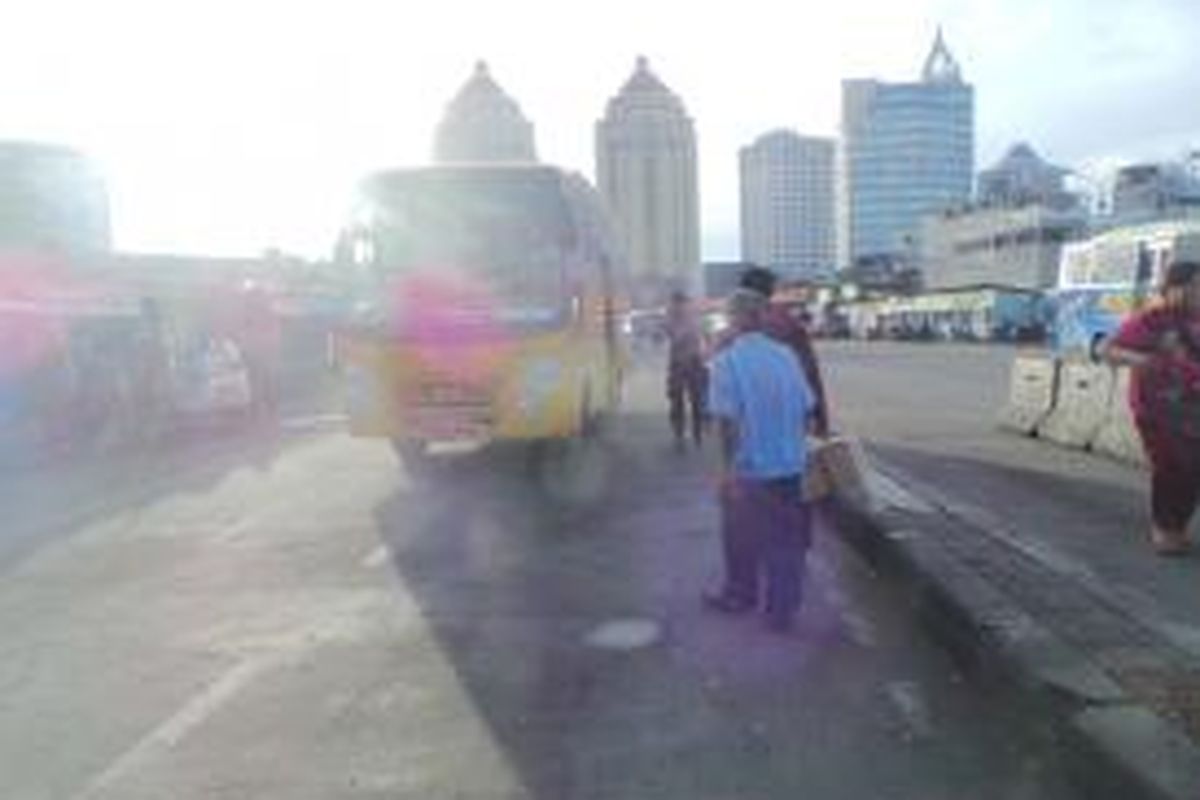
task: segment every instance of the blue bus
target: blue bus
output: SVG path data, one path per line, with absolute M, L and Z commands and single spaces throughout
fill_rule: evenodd
M 1151 297 L 1169 263 L 1181 259 L 1200 259 L 1200 220 L 1156 223 L 1117 228 L 1098 234 L 1087 240 L 1064 245 L 1061 258 L 1058 285 L 1052 297 L 1053 313 L 1052 348 L 1058 357 L 1095 360 L 1099 344 L 1115 330 L 1126 315 L 1140 307 Z

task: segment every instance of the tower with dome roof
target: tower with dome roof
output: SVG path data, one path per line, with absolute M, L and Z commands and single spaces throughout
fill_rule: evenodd
M 700 236 L 696 141 L 694 124 L 681 99 L 653 71 L 646 56 L 639 56 L 633 72 L 617 94 L 609 100 L 604 115 L 595 126 L 596 172 L 597 186 L 613 218 L 635 281 L 636 302 L 643 305 L 659 304 L 676 288 L 695 293 L 700 283 Z
M 493 78 L 486 62 L 478 61 L 473 73 L 448 104 L 435 136 L 434 159 L 440 163 L 480 162 L 485 163 L 504 162 L 531 163 L 537 160 L 533 125 L 525 116 L 517 103 Z

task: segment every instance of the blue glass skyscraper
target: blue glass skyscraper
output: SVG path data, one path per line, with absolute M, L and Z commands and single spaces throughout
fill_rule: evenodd
M 874 80 L 844 80 L 838 182 L 838 263 L 845 268 L 866 259 L 899 259 L 914 251 L 921 217 L 970 200 L 974 166 L 974 89 L 963 80 L 959 66 L 949 51 L 939 30 L 918 82 L 886 83 Z

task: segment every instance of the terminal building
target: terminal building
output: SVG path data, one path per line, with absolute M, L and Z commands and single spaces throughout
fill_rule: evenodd
M 843 307 L 850 336 L 863 339 L 890 339 L 924 341 L 1036 341 L 1044 338 L 1047 315 L 1047 307 L 1042 293 L 992 285 L 980 285 L 927 292 L 913 296 L 894 296 L 852 301 Z
M 1055 286 L 1063 245 L 1086 234 L 1088 215 L 1076 196 L 1066 191 L 1063 180 L 1068 171 L 1043 161 L 1028 144 L 1016 144 L 995 166 L 980 173 L 977 202 L 943 210 L 922 220 L 918 262 L 926 289 L 937 290 L 993 283 L 1028 290 L 1043 290 Z
M 1183 163 L 1132 164 L 1120 169 L 1116 175 L 1111 198 L 1111 225 L 1125 225 L 1175 219 L 1200 218 L 1200 175 Z
M 926 289 L 947 289 L 984 283 L 991 283 L 1033 290 L 1050 289 L 1056 284 L 1063 245 L 1086 234 L 1088 217 L 1081 208 L 1061 209 L 1036 204 L 1014 208 L 973 208 L 946 211 L 923 220 L 919 263 Z

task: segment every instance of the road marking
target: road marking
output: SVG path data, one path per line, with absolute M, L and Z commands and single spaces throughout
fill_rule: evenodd
M 910 529 L 893 529 L 887 531 L 885 535 L 890 539 L 894 541 L 906 541 L 919 538 L 920 532 Z
M 391 553 L 386 546 L 381 544 L 369 552 L 361 561 L 361 565 L 367 569 L 375 569 L 381 566 L 387 562 Z
M 237 664 L 204 690 L 196 695 L 175 713 L 148 733 L 131 748 L 118 757 L 75 796 L 75 800 L 90 800 L 116 785 L 148 763 L 171 750 L 189 733 L 202 724 L 243 688 L 275 662 L 274 658 L 260 657 Z
M 887 684 L 884 691 L 899 713 L 905 729 L 905 738 L 912 739 L 927 738 L 933 734 L 933 726 L 927 703 L 920 687 L 915 681 L 894 681 Z
M 658 642 L 662 636 L 661 626 L 653 620 L 636 618 L 611 620 L 596 627 L 586 635 L 584 640 L 587 645 L 595 648 L 619 651 L 631 651 L 650 646 Z

